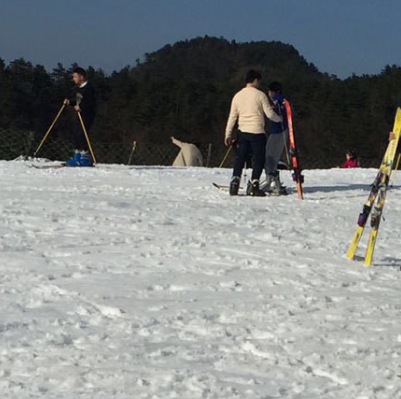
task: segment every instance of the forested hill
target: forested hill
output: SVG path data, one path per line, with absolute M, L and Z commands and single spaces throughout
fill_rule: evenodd
M 378 75 L 354 76 L 345 80 L 321 72 L 312 64 L 307 62 L 293 46 L 277 42 L 260 42 L 238 43 L 216 38 L 204 37 L 169 45 L 153 53 L 146 54 L 144 61 L 137 60 L 135 66 L 129 66 L 108 76 L 99 69 L 88 68 L 89 77 L 97 89 L 99 100 L 98 116 L 91 134 L 99 140 L 166 142 L 172 134 L 184 140 L 221 143 L 232 95 L 243 86 L 244 75 L 249 68 L 259 69 L 264 76 L 262 90 L 272 79 L 283 83 L 286 97 L 293 103 L 298 142 L 305 156 L 328 157 L 342 159 L 346 149 L 353 149 L 366 158 L 380 158 L 386 141 L 386 134 L 391 128 L 396 107 L 401 104 L 401 67 L 388 66 Z M 39 136 L 46 129 L 60 106 L 62 101 L 72 90 L 70 75 L 72 70 L 60 64 L 51 72 L 40 66 L 20 59 L 7 64 L 0 59 L 0 128 L 35 130 Z M 66 129 L 67 121 L 61 121 L 58 129 Z

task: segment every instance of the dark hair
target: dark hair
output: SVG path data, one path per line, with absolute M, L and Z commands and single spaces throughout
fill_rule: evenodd
M 259 82 L 262 78 L 262 74 L 255 70 L 249 70 L 246 75 L 246 84 L 254 82 L 255 80 L 259 80 Z
M 77 73 L 79 75 L 84 76 L 82 77 L 86 78 L 86 72 L 83 68 L 79 67 L 77 67 L 73 69 L 73 73 Z
M 270 83 L 268 87 L 268 90 L 275 92 L 282 93 L 282 85 L 281 83 L 277 81 L 274 81 Z
M 347 152 L 346 154 L 350 155 L 351 159 L 353 160 L 357 159 L 357 155 L 355 151 L 347 151 Z

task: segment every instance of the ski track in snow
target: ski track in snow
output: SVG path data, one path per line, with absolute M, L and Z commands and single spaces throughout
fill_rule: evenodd
M 344 255 L 376 170 L 349 170 L 305 171 L 305 201 L 298 200 L 295 195 L 265 198 L 231 197 L 213 187 L 212 182 L 227 184 L 230 170 L 108 166 L 85 169 L 33 169 L 23 162 L 0 162 L 0 398 L 66 398 L 205 399 L 219 398 L 264 399 L 278 398 L 305 399 L 401 399 L 401 331 L 400 327 L 401 237 L 401 188 L 396 186 L 389 192 L 375 255 L 375 267 L 364 268 L 361 261 L 349 262 Z M 367 237 L 366 231 L 357 255 L 362 256 Z M 290 174 L 284 171 L 282 180 L 291 187 Z

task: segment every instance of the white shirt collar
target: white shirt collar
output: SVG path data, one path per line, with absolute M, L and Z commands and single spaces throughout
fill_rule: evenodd
M 82 88 L 86 86 L 88 82 L 89 81 L 85 81 L 84 83 L 79 86 L 79 88 Z

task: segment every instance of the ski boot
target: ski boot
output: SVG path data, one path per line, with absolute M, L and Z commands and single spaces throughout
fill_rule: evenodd
M 266 184 L 264 187 L 264 191 L 267 192 L 271 195 L 287 195 L 286 187 L 282 185 L 281 181 L 280 180 L 280 176 L 278 171 L 277 171 L 273 174 L 269 174 L 267 177 Z
M 66 166 L 80 166 L 81 157 L 81 153 L 77 150 L 76 149 L 72 157 L 73 158 L 68 159 L 65 163 Z
M 274 178 L 270 186 L 271 188 L 271 193 L 274 195 L 287 195 L 287 191 L 285 186 L 282 185 L 280 178 L 279 172 L 277 171 L 274 176 Z
M 87 151 L 83 151 L 79 154 L 81 154 L 80 159 L 80 165 L 78 166 L 84 167 L 88 167 L 93 166 L 91 158 L 88 152 Z
M 266 180 L 262 182 L 261 186 L 260 184 L 260 189 L 266 193 L 269 193 L 271 189 L 271 187 L 270 189 L 273 179 L 273 177 L 270 173 L 269 175 L 266 171 Z
M 235 176 L 233 176 L 231 180 L 230 185 L 229 192 L 230 196 L 234 196 L 238 195 L 239 188 L 240 184 L 240 178 Z
M 260 189 L 259 184 L 259 180 L 256 180 L 256 179 L 251 182 L 248 182 L 247 191 L 247 195 L 252 196 L 264 197 L 267 195 L 261 190 Z

